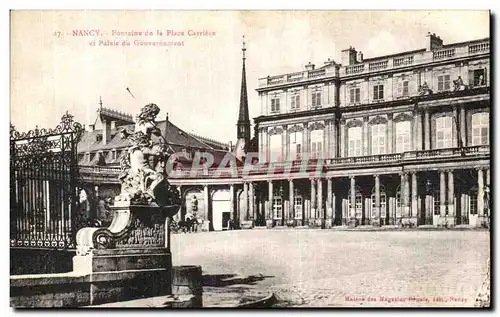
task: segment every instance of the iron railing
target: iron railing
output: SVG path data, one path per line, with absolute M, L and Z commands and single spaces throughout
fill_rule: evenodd
M 77 227 L 79 181 L 77 159 L 77 145 L 83 130 L 81 124 L 73 121 L 73 116 L 67 113 L 62 117 L 60 125 L 53 129 L 35 129 L 25 133 L 19 132 L 11 125 L 10 134 L 10 223 L 10 247 L 57 248 L 62 249 L 75 247 L 75 239 Z

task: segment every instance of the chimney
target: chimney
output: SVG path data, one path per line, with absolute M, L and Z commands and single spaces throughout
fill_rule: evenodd
M 358 63 L 362 63 L 363 61 L 363 54 L 360 50 L 358 53 L 357 51 L 357 61 Z
M 336 64 L 335 63 L 335 61 L 330 58 L 328 58 L 328 60 L 323 64 L 328 65 Z
M 306 65 L 305 64 L 305 69 L 308 70 L 313 70 L 315 69 L 315 65 L 310 62 Z
M 116 128 L 116 121 L 111 121 L 111 130 L 115 130 Z
M 354 65 L 356 62 L 357 54 L 356 49 L 351 46 L 347 49 L 341 51 L 341 64 L 344 66 Z
M 229 141 L 228 145 L 229 143 L 229 151 L 232 152 L 233 150 L 233 148 L 232 141 Z
M 428 32 L 427 36 L 428 38 L 426 50 L 429 51 L 430 51 L 441 48 L 443 45 L 443 41 L 438 35 L 437 37 L 435 33 L 430 34 L 432 33 Z
M 106 120 L 103 120 L 103 129 L 102 136 L 103 134 L 102 140 L 102 144 L 104 145 L 108 143 L 110 141 L 111 137 L 111 125 L 110 121 Z

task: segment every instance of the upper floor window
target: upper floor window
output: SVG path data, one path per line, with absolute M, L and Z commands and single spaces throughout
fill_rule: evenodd
M 313 159 L 320 158 L 322 157 L 323 145 L 323 130 L 313 130 L 310 135 L 311 141 L 311 158 Z
M 484 68 L 480 68 L 482 69 L 478 69 L 469 71 L 469 85 L 473 86 L 473 87 L 486 85 L 486 69 Z
M 402 121 L 396 123 L 396 152 L 399 153 L 409 151 L 411 150 L 411 122 L 409 121 Z
M 279 113 L 280 111 L 280 99 L 278 98 L 272 98 L 271 101 L 271 113 Z
M 357 88 L 352 88 L 349 90 L 350 94 L 350 103 L 352 104 L 359 103 L 360 101 L 360 89 L 359 87 Z
M 300 95 L 295 95 L 291 96 L 291 110 L 296 110 L 300 109 Z
M 403 80 L 398 83 L 398 96 L 401 97 L 408 97 L 409 95 L 409 81 L 407 80 Z
M 453 132 L 453 120 L 451 116 L 443 116 L 445 117 L 440 117 L 436 119 L 436 149 L 445 148 L 449 148 L 453 147 L 452 130 Z
M 302 151 L 302 133 L 301 131 L 297 131 L 295 132 L 291 132 L 290 135 L 290 160 L 296 160 L 300 159 Z
M 362 154 L 362 128 L 360 127 L 352 127 L 348 129 L 348 156 L 350 157 L 357 156 L 361 156 Z
M 270 135 L 270 145 L 269 149 L 270 153 L 270 161 L 273 162 L 281 161 L 282 155 L 282 139 L 281 134 L 272 134 L 274 135 Z
M 440 75 L 442 76 L 438 76 L 438 91 L 446 91 L 450 90 L 450 75 Z
M 321 106 L 321 92 L 313 92 L 312 95 L 312 108 Z
M 372 155 L 385 154 L 386 150 L 386 125 L 384 124 L 377 124 L 371 126 L 372 151 Z
M 383 100 L 384 98 L 384 85 L 380 84 L 373 86 L 373 100 Z
M 480 113 L 472 114 L 472 146 L 481 145 L 485 145 L 489 144 L 489 113 L 485 112 Z

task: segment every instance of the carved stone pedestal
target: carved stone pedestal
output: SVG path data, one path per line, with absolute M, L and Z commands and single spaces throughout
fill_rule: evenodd
M 349 227 L 353 228 L 357 226 L 358 222 L 356 218 L 350 218 L 348 224 Z
M 273 228 L 273 220 L 271 219 L 267 219 L 266 222 L 266 226 L 268 229 Z
M 325 222 L 324 228 L 327 229 L 331 229 L 333 226 L 333 219 L 326 219 Z
M 418 223 L 418 219 L 415 217 L 405 217 L 401 218 L 401 226 L 405 228 L 416 228 Z
M 252 229 L 254 226 L 254 221 L 252 220 L 244 220 L 246 221 L 241 221 L 240 224 L 241 229 Z
M 372 222 L 372 226 L 376 227 L 380 227 L 381 225 L 381 219 L 379 218 L 374 218 L 373 220 L 372 218 L 371 224 Z
M 90 275 L 90 305 L 127 300 L 143 297 L 159 296 L 172 294 L 172 262 L 169 246 L 168 218 L 174 215 L 179 206 L 161 207 L 154 205 L 130 205 L 126 202 L 117 201 L 118 204 L 112 207 L 113 215 L 113 220 L 109 228 L 83 228 L 77 234 L 77 255 L 73 259 L 74 272 L 77 273 Z

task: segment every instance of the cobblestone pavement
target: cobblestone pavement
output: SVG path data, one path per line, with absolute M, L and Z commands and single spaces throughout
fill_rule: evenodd
M 240 276 L 262 276 L 252 281 L 253 287 L 273 291 L 279 301 L 278 306 L 357 306 L 450 306 L 473 307 L 476 296 L 485 276 L 490 249 L 489 232 L 483 231 L 337 232 L 332 231 L 303 229 L 267 230 L 250 230 L 172 235 L 173 265 L 185 265 L 194 264 L 202 266 L 204 275 L 236 274 Z

